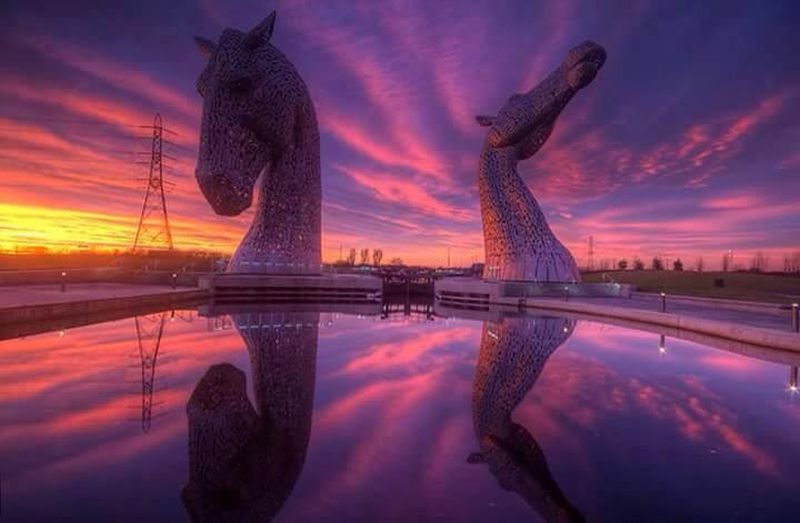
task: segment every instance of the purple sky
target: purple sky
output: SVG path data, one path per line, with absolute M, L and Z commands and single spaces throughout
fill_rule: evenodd
M 148 148 L 135 124 L 148 124 L 157 110 L 178 134 L 168 177 L 175 185 L 168 198 L 177 246 L 232 249 L 251 218 L 248 214 L 234 220 L 214 216 L 194 183 L 193 174 L 201 105 L 194 86 L 204 63 L 191 38 L 195 33 L 215 40 L 225 26 L 248 30 L 277 8 L 277 23 L 272 42 L 293 61 L 308 85 L 316 106 L 322 134 L 323 250 L 327 262 L 339 257 L 339 248 L 384 248 L 384 258 L 443 265 L 450 247 L 453 264 L 483 260 L 476 177 L 477 161 L 485 131 L 474 122 L 474 114 L 493 114 L 512 93 L 529 89 L 561 61 L 570 47 L 588 38 L 605 46 L 609 58 L 595 82 L 570 103 L 542 151 L 519 167 L 557 234 L 584 265 L 588 236 L 594 236 L 596 258 L 681 256 L 690 268 L 702 254 L 707 267 L 718 266 L 722 253 L 731 248 L 744 266 L 758 249 L 768 254 L 773 269 L 781 269 L 783 254 L 800 249 L 800 61 L 797 57 L 800 10 L 793 2 L 407 2 L 283 2 L 206 0 L 162 2 L 5 2 L 0 10 L 3 23 L 0 79 L 0 249 L 20 244 L 129 246 L 141 204 L 145 168 L 129 152 Z

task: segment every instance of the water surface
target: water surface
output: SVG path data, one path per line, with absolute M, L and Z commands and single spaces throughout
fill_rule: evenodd
M 486 321 L 398 315 L 361 317 L 322 312 L 254 312 L 207 318 L 194 311 L 165 312 L 0 342 L 0 521 L 117 521 L 248 520 L 285 522 L 320 521 L 773 521 L 797 518 L 800 494 L 794 472 L 800 469 L 800 398 L 787 389 L 790 367 L 687 342 L 603 324 L 552 317 L 488 317 Z

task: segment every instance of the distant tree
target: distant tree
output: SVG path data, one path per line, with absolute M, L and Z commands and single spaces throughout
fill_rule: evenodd
M 660 271 L 664 270 L 664 265 L 663 260 L 659 257 L 657 256 L 652 259 L 651 265 L 651 269 L 655 271 Z
M 796 273 L 800 274 L 800 250 L 791 254 L 784 254 L 784 272 L 789 274 Z
M 727 252 L 723 255 L 722 262 L 722 268 L 723 272 L 728 272 L 731 268 L 731 255 Z
M 618 261 L 617 266 L 619 270 L 626 270 L 628 266 L 628 263 L 626 259 L 622 259 Z
M 751 262 L 750 270 L 753 272 L 763 272 L 767 270 L 768 263 L 768 259 L 762 251 L 757 251 L 753 258 Z
M 368 248 L 366 249 L 362 249 L 360 252 L 360 257 L 361 265 L 367 265 L 369 262 L 369 250 Z
M 696 261 L 696 268 L 697 272 L 703 272 L 704 268 L 704 260 L 702 256 L 699 256 Z
M 643 261 L 637 257 L 638 258 L 634 258 L 633 265 L 634 270 L 644 270 L 645 266 Z
M 373 249 L 373 264 L 376 266 L 380 266 L 383 254 L 382 249 Z
M 390 261 L 390 265 L 397 266 L 402 266 L 403 264 L 402 258 L 396 257 Z
M 682 261 L 678 257 L 673 263 L 673 270 L 676 271 L 683 271 L 684 267 Z
M 355 265 L 356 255 L 356 250 L 355 248 L 351 248 L 348 255 L 347 260 L 347 264 L 352 266 Z

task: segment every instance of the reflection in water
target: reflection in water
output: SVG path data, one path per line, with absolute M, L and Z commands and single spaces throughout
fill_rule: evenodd
M 142 396 L 141 401 L 141 415 L 142 431 L 146 433 L 150 430 L 152 417 L 153 397 L 156 365 L 162 338 L 164 332 L 165 322 L 168 312 L 164 311 L 160 313 L 138 316 L 134 319 L 138 344 L 141 369 Z
M 315 380 L 319 314 L 315 311 L 234 315 L 234 321 L 247 346 L 250 357 L 255 409 L 247 397 L 245 374 L 235 366 L 225 363 L 211 366 L 192 392 L 187 407 L 189 430 L 189 481 L 182 494 L 185 505 L 193 521 L 270 521 L 279 511 L 291 493 L 303 467 L 310 436 Z
M 486 463 L 502 488 L 517 492 L 548 522 L 572 522 L 585 521 L 582 515 L 565 497 L 549 470 L 543 451 L 529 432 L 511 419 L 512 413 L 534 385 L 551 354 L 572 335 L 575 324 L 574 320 L 560 318 L 527 317 L 523 318 L 506 318 L 498 323 L 484 322 L 472 400 L 473 423 L 481 450 L 469 456 L 469 463 Z

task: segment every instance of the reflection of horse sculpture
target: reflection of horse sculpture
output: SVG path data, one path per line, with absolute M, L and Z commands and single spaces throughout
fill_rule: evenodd
M 226 28 L 217 43 L 201 38 L 196 39 L 201 51 L 209 57 L 207 66 L 196 84 L 204 102 L 196 178 L 203 193 L 216 213 L 228 216 L 238 215 L 251 205 L 255 182 L 263 169 L 259 199 L 251 226 L 232 259 L 229 270 L 233 272 L 292 273 L 319 273 L 321 269 L 321 198 L 319 133 L 313 104 L 305 84 L 289 60 L 270 42 L 275 20 L 274 11 L 267 19 L 247 34 Z
M 543 145 L 548 138 L 560 113 L 576 93 L 591 82 L 605 61 L 605 50 L 593 42 L 585 42 L 570 51 L 565 61 L 540 84 L 525 94 L 513 94 L 496 116 L 477 116 L 478 123 L 490 127 L 481 155 L 479 166 L 479 188 L 486 257 L 484 279 L 571 282 L 581 281 L 573 256 L 553 234 L 535 199 L 517 171 L 518 162 L 532 157 Z
M 574 328 L 574 320 L 555 318 L 508 318 L 498 323 L 484 323 L 473 393 L 472 406 L 473 423 L 480 446 L 480 451 L 472 454 L 467 460 L 472 463 L 487 463 L 503 489 L 516 491 L 548 522 L 579 522 L 585 519 L 561 491 L 549 470 L 543 451 L 528 431 L 511 419 L 512 412 L 534 385 L 550 355 L 571 335 Z
M 196 386 L 187 405 L 189 428 L 189 481 L 183 491 L 184 503 L 193 521 L 240 521 L 267 522 L 274 518 L 290 495 L 303 467 L 310 436 L 314 392 L 319 313 L 298 312 L 236 315 L 234 319 L 247 346 L 251 362 L 255 407 L 248 401 L 244 372 L 229 364 L 213 365 Z

